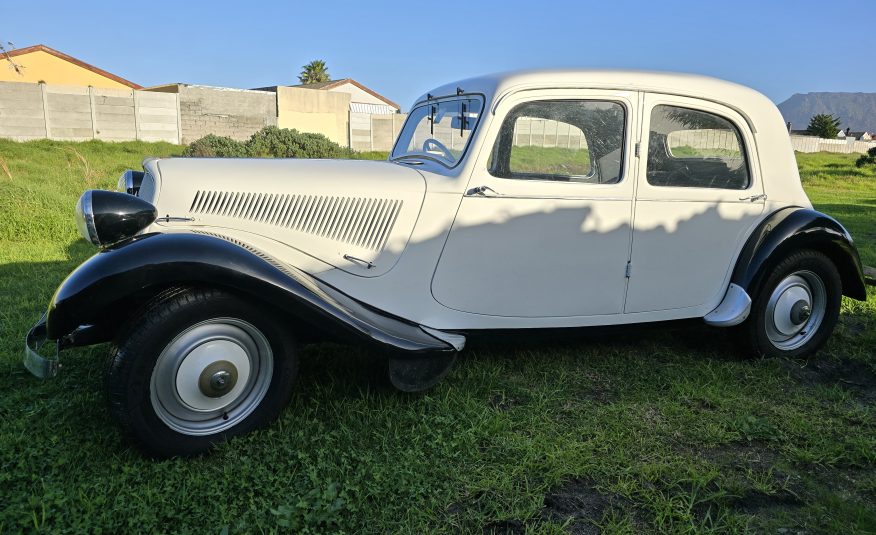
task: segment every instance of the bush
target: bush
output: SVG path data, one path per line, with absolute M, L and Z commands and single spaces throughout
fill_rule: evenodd
M 247 148 L 245 144 L 227 137 L 210 134 L 195 141 L 188 146 L 183 153 L 183 156 L 192 157 L 245 157 L 249 155 Z
M 320 134 L 300 132 L 294 129 L 282 129 L 272 126 L 261 129 L 244 142 L 239 142 L 227 137 L 208 135 L 193 142 L 184 151 L 183 155 L 191 157 L 263 157 L 286 158 L 351 158 L 355 153 L 350 149 L 341 146 Z
M 857 159 L 856 164 L 857 167 L 863 167 L 867 165 L 876 165 L 876 147 L 871 147 L 873 148 L 868 149 L 867 154 L 861 156 Z
M 351 150 L 341 146 L 320 134 L 300 132 L 294 129 L 281 129 L 270 125 L 253 134 L 246 144 L 249 154 L 256 157 L 297 158 L 349 158 L 352 154 Z

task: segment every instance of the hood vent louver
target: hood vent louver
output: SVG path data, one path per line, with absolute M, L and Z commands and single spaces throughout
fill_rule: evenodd
M 285 228 L 379 252 L 389 236 L 402 207 L 403 200 L 380 198 L 311 195 L 277 194 L 198 190 L 188 211 L 193 214 L 238 219 Z

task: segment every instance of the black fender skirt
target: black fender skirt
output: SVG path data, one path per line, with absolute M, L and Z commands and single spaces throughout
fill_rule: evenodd
M 844 295 L 862 301 L 867 299 L 862 266 L 858 252 L 848 231 L 835 219 L 814 210 L 795 207 L 779 209 L 766 218 L 751 235 L 743 248 L 734 270 L 731 281 L 746 290 L 751 297 L 755 296 L 772 263 L 779 261 L 797 249 L 814 249 L 826 254 L 835 264 L 841 276 Z
M 119 309 L 130 306 L 134 295 L 156 295 L 168 288 L 199 285 L 220 288 L 269 304 L 288 315 L 279 321 L 289 321 L 290 327 L 301 321 L 322 330 L 340 341 L 369 343 L 400 354 L 424 354 L 456 351 L 453 346 L 427 333 L 415 323 L 374 309 L 319 281 L 305 272 L 279 262 L 245 243 L 206 233 L 157 233 L 138 236 L 94 255 L 69 275 L 56 291 L 48 309 L 46 320 L 46 337 L 60 342 L 60 348 L 109 341 L 115 335 L 112 318 L 130 315 L 133 311 Z

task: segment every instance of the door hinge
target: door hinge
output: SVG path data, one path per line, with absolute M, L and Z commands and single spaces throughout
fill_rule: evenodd
M 626 278 L 630 278 L 631 274 L 631 262 L 629 262 L 626 264 L 625 271 L 625 276 Z
M 635 157 L 640 157 L 640 148 L 641 144 L 642 143 L 638 142 L 635 144 L 634 151 Z

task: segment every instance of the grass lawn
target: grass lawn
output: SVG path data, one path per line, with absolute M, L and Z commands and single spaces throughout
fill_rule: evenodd
M 865 303 L 844 300 L 841 321 L 827 348 L 809 362 L 775 360 L 743 361 L 734 356 L 726 332 L 699 327 L 674 330 L 652 330 L 609 337 L 473 348 L 440 386 L 422 396 L 403 395 L 384 385 L 380 357 L 342 346 L 320 345 L 305 350 L 294 400 L 273 426 L 224 445 L 202 458 L 156 462 L 145 459 L 121 439 L 103 404 L 102 377 L 106 345 L 65 352 L 60 377 L 41 383 L 21 367 L 23 336 L 62 279 L 95 250 L 77 237 L 73 217 L 74 200 L 87 187 L 112 187 L 123 169 L 137 166 L 144 155 L 172 155 L 182 149 L 167 144 L 38 141 L 24 144 L 0 140 L 0 403 L 0 532 L 44 531 L 292 532 L 589 533 L 598 527 L 609 533 L 660 532 L 775 532 L 876 533 L 876 290 Z M 867 263 L 876 265 L 876 172 L 855 169 L 853 155 L 799 155 L 804 184 L 816 206 L 849 226 Z

